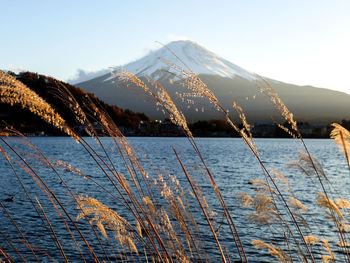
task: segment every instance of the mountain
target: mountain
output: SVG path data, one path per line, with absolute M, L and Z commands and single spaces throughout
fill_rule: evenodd
M 174 41 L 140 59 L 123 66 L 124 69 L 133 73 L 142 79 L 150 77 L 156 80 L 164 86 L 190 122 L 194 120 L 219 118 L 220 114 L 203 99 L 199 100 L 188 109 L 188 105 L 176 99 L 176 92 L 185 92 L 184 88 L 178 85 L 176 74 L 179 73 L 167 62 L 174 63 L 187 71 L 188 67 L 198 75 L 201 79 L 214 93 L 225 108 L 233 112 L 232 104 L 235 100 L 244 110 L 249 122 L 279 120 L 280 116 L 269 103 L 267 98 L 257 90 L 257 83 L 261 86 L 265 85 L 259 75 L 244 69 L 230 62 L 192 41 Z M 309 86 L 299 86 L 263 77 L 276 91 L 297 120 L 315 123 L 326 123 L 350 118 L 350 95 L 341 92 Z M 125 83 L 118 82 L 111 74 L 107 73 L 86 81 L 76 84 L 83 89 L 94 94 L 108 103 L 115 104 L 122 108 L 126 108 L 136 111 L 145 113 L 155 119 L 161 119 L 165 117 L 154 103 L 143 91 L 126 87 Z

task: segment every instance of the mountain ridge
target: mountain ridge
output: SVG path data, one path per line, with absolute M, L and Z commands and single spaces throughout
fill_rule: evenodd
M 232 104 L 234 100 L 245 110 L 247 117 L 251 122 L 280 120 L 280 116 L 257 90 L 256 85 L 262 78 L 257 74 L 246 70 L 216 55 L 192 41 L 175 41 L 140 59 L 126 65 L 125 69 L 135 74 L 141 78 L 147 76 L 157 80 L 167 89 L 172 98 L 176 99 L 176 92 L 182 89 L 177 85 L 170 85 L 168 80 L 173 78 L 174 69 L 165 63 L 155 62 L 162 53 L 166 54 L 162 58 L 172 63 L 181 64 L 180 60 L 190 67 L 215 94 L 226 109 L 232 109 Z M 268 78 L 263 78 L 270 83 L 296 118 L 301 121 L 308 121 L 320 123 L 326 123 L 332 121 L 338 121 L 345 118 L 350 118 L 350 95 L 341 92 L 309 86 L 299 86 Z M 144 112 L 154 119 L 162 119 L 163 115 L 157 110 L 155 105 L 150 104 L 143 94 L 144 102 L 142 104 L 139 95 L 129 90 L 117 88 L 126 84 L 119 82 L 109 74 L 106 74 L 75 85 L 94 94 L 109 103 L 116 104 L 123 108 L 129 108 L 135 111 Z M 213 112 L 209 107 L 205 107 L 204 113 L 197 109 L 204 103 L 202 99 L 197 108 L 188 110 L 186 105 L 178 104 L 179 108 L 184 111 L 185 116 L 191 121 L 220 118 L 220 114 Z M 214 68 L 214 64 L 220 67 Z

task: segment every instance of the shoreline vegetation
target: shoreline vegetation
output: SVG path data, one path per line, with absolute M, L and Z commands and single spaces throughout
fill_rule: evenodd
M 53 246 L 40 248 L 24 228 L 16 223 L 16 219 L 4 203 L 0 201 L 2 212 L 1 219 L 9 223 L 1 224 L 0 259 L 6 262 L 13 262 L 19 260 L 40 262 L 44 260 L 70 262 L 67 245 L 55 230 L 60 224 L 71 241 L 69 247 L 82 262 L 210 262 L 214 261 L 231 262 L 250 262 L 245 247 L 254 246 L 268 261 L 289 262 L 350 262 L 349 239 L 349 196 L 338 196 L 335 187 L 329 180 L 321 164 L 309 151 L 297 122 L 269 83 L 262 79 L 257 85 L 258 90 L 266 96 L 286 122 L 277 124 L 285 133 L 299 141 L 304 148 L 297 160 L 288 164 L 289 168 L 302 175 L 303 180 L 311 180 L 315 186 L 315 199 L 306 204 L 297 197 L 303 193 L 295 192 L 286 175 L 280 171 L 268 169 L 255 143 L 251 126 L 247 121 L 242 108 L 234 102 L 233 107 L 242 124 L 238 125 L 222 106 L 216 97 L 196 75 L 184 65 L 184 69 L 165 61 L 170 66 L 177 70 L 181 84 L 189 91 L 180 95 L 184 98 L 203 98 L 209 101 L 215 110 L 222 114 L 223 119 L 233 132 L 239 135 L 261 168 L 254 174 L 260 174 L 260 178 L 251 178 L 252 193 L 243 191 L 236 194 L 238 202 L 247 209 L 247 213 L 235 214 L 227 204 L 216 182 L 215 170 L 210 170 L 197 146 L 194 134 L 181 111 L 177 107 L 164 88 L 154 80 L 148 79 L 147 84 L 131 73 L 121 70 L 114 73 L 119 80 L 137 87 L 151 97 L 156 105 L 162 108 L 173 125 L 179 127 L 197 155 L 200 164 L 195 167 L 187 167 L 177 149 L 172 147 L 175 162 L 167 165 L 170 172 L 172 165 L 180 166 L 183 172 L 175 175 L 167 171 L 161 171 L 152 164 L 150 168 L 145 166 L 137 150 L 132 147 L 106 108 L 100 107 L 101 102 L 87 94 L 80 102 L 65 85 L 57 83 L 56 97 L 72 112 L 71 118 L 81 126 L 84 132 L 95 139 L 96 145 L 89 144 L 80 133 L 38 94 L 10 75 L 0 71 L 0 82 L 1 102 L 28 110 L 43 120 L 49 125 L 72 137 L 81 147 L 81 151 L 88 154 L 109 182 L 108 187 L 99 183 L 93 175 L 86 175 L 68 164 L 47 157 L 21 133 L 11 128 L 1 129 L 0 152 L 9 167 L 9 176 L 14 176 L 37 217 L 38 223 L 46 227 L 47 236 Z M 61 173 L 61 169 L 65 169 L 87 180 L 106 194 L 103 202 L 89 193 L 72 191 L 71 187 Z M 350 132 L 339 124 L 333 123 L 331 136 L 342 151 L 350 170 Z M 246 217 L 248 222 L 262 228 L 270 235 L 251 239 L 248 244 L 241 239 L 240 225 L 236 224 L 235 217 Z M 122 161 L 116 164 L 98 135 L 97 127 L 111 139 Z M 52 177 L 58 178 L 71 200 L 65 204 L 59 197 L 60 192 L 49 183 Z M 206 180 L 209 186 L 203 191 L 192 175 L 193 170 L 202 173 L 201 180 Z M 313 227 L 315 220 L 332 225 L 326 234 Z M 324 218 L 313 218 L 309 211 L 316 207 L 324 211 Z M 25 183 L 24 178 L 33 180 L 42 194 L 37 194 Z M 206 198 L 209 190 L 216 198 L 216 207 L 210 207 Z M 116 202 L 128 215 L 110 207 L 111 201 Z M 56 217 L 51 218 L 47 216 L 46 210 L 55 210 Z M 13 226 L 14 237 L 4 226 L 8 224 Z M 15 135 L 22 138 L 14 141 L 6 135 Z M 272 128 L 265 123 L 262 130 Z M 38 168 L 46 166 L 45 173 Z M 21 144 L 25 149 L 20 148 L 17 144 Z M 210 240 L 202 238 L 210 236 Z

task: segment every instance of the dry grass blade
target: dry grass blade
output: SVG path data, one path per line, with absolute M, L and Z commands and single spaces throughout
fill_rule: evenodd
M 249 142 L 248 142 L 251 146 L 252 149 L 257 153 L 258 153 L 256 145 L 252 135 L 251 130 L 250 132 L 251 127 L 247 120 L 245 115 L 241 106 L 238 105 L 236 101 L 233 102 L 233 107 L 234 107 L 241 121 L 244 128 L 240 130 L 241 132 L 242 137 L 246 138 Z
M 302 203 L 302 202 L 297 199 L 293 197 L 290 197 L 288 200 L 289 203 L 291 207 L 292 207 L 296 208 L 301 209 L 307 212 L 308 210 Z
M 322 247 L 323 247 L 325 251 L 329 253 L 329 255 L 326 255 L 322 256 L 323 263 L 324 262 L 329 262 L 331 261 L 336 262 L 334 254 L 327 239 L 323 239 L 322 242 L 323 242 Z
M 11 76 L 7 74 L 0 70 L 0 103 L 6 103 L 12 105 L 20 105 L 24 109 L 26 109 L 40 117 L 45 121 L 71 136 L 77 141 L 79 140 L 75 133 L 71 129 L 60 115 L 44 100 L 36 93 L 30 89 L 22 83 Z
M 23 240 L 27 247 L 28 247 L 35 258 L 36 261 L 39 262 L 40 262 L 33 248 L 21 231 L 18 226 L 1 201 L 0 200 L 0 205 L 7 215 L 18 232 L 21 236 Z
M 327 255 L 322 255 L 322 256 L 321 258 L 322 262 L 327 263 L 332 261 L 335 262 L 335 261 L 331 256 Z
M 173 150 L 177 158 L 186 177 L 188 181 L 200 207 L 204 215 L 212 233 L 217 245 L 220 252 L 222 261 L 225 263 L 227 262 L 226 258 L 219 240 L 217 235 L 214 229 L 210 219 L 206 211 L 206 210 L 201 202 L 200 198 L 193 183 L 191 178 L 190 178 L 188 173 L 179 156 L 174 147 L 173 146 Z
M 104 205 L 94 198 L 87 196 L 80 195 L 77 199 L 78 204 L 76 208 L 81 210 L 76 219 L 78 220 L 87 216 L 92 215 L 94 216 L 90 219 L 90 223 L 95 223 L 97 227 L 103 236 L 108 239 L 106 227 L 110 230 L 114 232 L 115 238 L 118 240 L 122 247 L 127 246 L 131 250 L 137 254 L 138 254 L 137 248 L 132 238 L 133 236 L 133 232 L 128 230 L 132 227 L 126 220 L 117 213 L 111 209 Z
M 313 245 L 318 244 L 316 243 L 320 242 L 320 239 L 318 237 L 310 235 L 306 235 L 308 236 L 305 236 L 305 240 L 308 244 Z
M 274 201 L 269 197 L 260 191 L 256 194 L 253 203 L 254 212 L 249 215 L 248 218 L 250 221 L 260 226 L 263 225 L 269 225 L 276 221 L 276 217 L 278 214 L 274 208 L 275 208 Z
M 276 221 L 275 217 L 271 216 L 271 214 L 269 211 L 265 210 L 265 211 L 258 212 L 250 214 L 248 216 L 249 221 L 257 225 L 258 226 L 266 225 L 270 225 Z
M 9 256 L 7 252 L 0 247 L 0 252 L 4 257 L 5 260 L 9 263 L 10 263 L 14 262 L 12 258 Z M 6 261 L 3 261 L 0 257 L 0 263 L 4 263 Z
M 338 241 L 337 243 L 339 247 L 350 247 L 350 243 L 343 241 Z
M 283 125 L 279 123 L 277 123 L 277 126 L 292 137 L 292 138 L 297 139 L 298 137 L 287 127 L 286 127 Z
M 102 228 L 104 223 L 110 226 L 114 226 L 113 228 L 117 229 L 123 232 L 125 231 L 125 226 L 129 224 L 125 219 L 120 216 L 114 211 L 104 205 L 94 198 L 87 196 L 80 196 L 77 198 L 78 204 L 77 209 L 80 209 L 81 211 L 77 216 L 76 221 L 84 217 L 92 214 L 93 218 L 89 221 L 93 222 L 100 223 Z M 108 237 L 104 235 L 106 238 Z
M 332 123 L 333 129 L 331 132 L 330 137 L 334 139 L 336 144 L 341 148 L 339 149 L 345 152 L 350 150 L 350 132 L 339 124 L 337 123 Z
M 96 132 L 87 117 L 85 113 L 78 102 L 68 88 L 61 82 L 56 80 L 57 79 L 50 78 L 50 79 L 56 86 L 54 91 L 53 92 L 54 95 L 62 101 L 65 105 L 69 107 L 76 121 L 85 127 L 85 130 L 88 135 L 94 137 L 96 136 Z M 86 93 L 85 98 L 89 99 L 91 95 L 87 94 Z
M 287 261 L 284 255 L 282 255 L 282 253 L 271 245 L 268 244 L 260 240 L 257 240 L 253 239 L 252 241 L 252 245 L 256 248 L 263 249 L 267 249 L 269 253 L 273 256 L 278 259 L 279 262 L 282 262 L 287 263 Z
M 164 59 L 165 58 L 160 58 L 163 62 L 175 70 L 180 74 L 179 79 L 182 81 L 178 84 L 182 84 L 180 85 L 185 86 L 190 90 L 194 92 L 193 93 L 189 93 L 179 94 L 181 98 L 182 97 L 204 97 L 208 99 L 210 103 L 214 105 L 216 109 L 221 111 L 223 109 L 218 106 L 220 105 L 218 100 L 211 90 L 210 91 L 207 87 L 197 75 L 189 68 L 186 70 L 171 62 Z
M 254 200 L 254 209 L 258 212 L 260 212 L 265 211 L 270 209 L 274 202 L 273 201 L 271 198 L 264 194 L 259 192 L 255 197 Z
M 349 155 L 350 147 L 350 132 L 339 124 L 335 123 L 331 123 L 334 128 L 331 133 L 330 136 L 330 137 L 334 139 L 336 144 L 339 146 L 340 150 L 344 152 L 348 163 L 349 168 L 350 170 L 350 159 Z
M 337 206 L 341 209 L 350 209 L 350 202 L 344 199 L 336 199 L 335 202 Z
M 328 198 L 326 196 L 324 193 L 318 192 L 319 195 L 317 199 L 317 204 L 321 207 L 329 208 L 330 209 L 336 213 L 338 215 L 339 219 L 343 220 L 344 218 L 344 217 L 338 207 L 335 202 Z
M 246 207 L 250 207 L 253 203 L 254 201 L 252 197 L 245 193 L 238 193 L 238 198 L 237 196 L 238 201 L 240 201 L 242 206 L 248 208 Z
M 275 193 L 273 189 L 271 188 L 267 182 L 262 181 L 258 179 L 255 179 L 251 181 L 251 184 L 255 186 L 258 192 L 259 191 L 269 193 L 273 193 L 273 194 Z
M 269 97 L 275 109 L 281 113 L 281 114 L 285 119 L 290 124 L 292 129 L 299 135 L 300 135 L 299 131 L 297 127 L 297 123 L 294 119 L 293 115 L 288 109 L 281 99 L 280 98 L 277 93 L 268 82 L 263 79 L 262 79 L 265 85 L 264 87 L 259 86 L 257 82 L 257 87 L 259 91 Z
M 281 182 L 285 184 L 289 189 L 290 187 L 290 185 L 288 180 L 283 174 L 283 173 L 277 170 L 272 170 L 271 173 L 272 174 L 278 175 L 275 177 L 274 178 L 276 182 Z
M 56 233 L 53 228 L 52 225 L 49 220 L 44 209 L 43 208 L 37 197 L 36 200 L 44 216 L 46 221 L 50 228 L 51 233 L 53 234 L 56 242 L 59 247 L 60 254 L 61 254 L 64 260 L 64 261 L 68 263 L 68 260 L 61 244 L 56 234 Z
M 301 151 L 300 151 L 297 162 L 292 162 L 288 164 L 288 168 L 295 168 L 297 169 L 306 175 L 310 177 L 316 177 L 321 176 L 328 181 L 329 181 L 324 171 L 322 166 L 317 159 L 317 158 Z

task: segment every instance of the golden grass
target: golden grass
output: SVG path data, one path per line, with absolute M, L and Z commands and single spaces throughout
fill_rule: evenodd
M 173 148 L 177 163 L 182 168 L 183 176 L 187 181 L 189 190 L 179 183 L 177 176 L 164 172 L 160 172 L 156 167 L 152 170 L 146 169 L 137 152 L 123 135 L 108 114 L 87 98 L 92 113 L 109 136 L 122 160 L 123 173 L 113 160 L 90 123 L 85 113 L 69 91 L 60 84 L 62 100 L 68 102 L 78 121 L 88 127 L 89 134 L 95 138 L 98 146 L 94 146 L 75 133 L 55 111 L 45 101 L 23 84 L 0 70 L 0 102 L 20 106 L 32 112 L 72 137 L 81 144 L 82 150 L 87 152 L 107 180 L 109 188 L 67 163 L 57 160 L 46 158 L 30 141 L 26 141 L 28 152 L 12 147 L 3 137 L 9 135 L 21 136 L 21 134 L 9 129 L 0 131 L 1 139 L 0 152 L 5 158 L 26 194 L 38 216 L 45 226 L 63 261 L 70 261 L 51 221 L 47 216 L 46 210 L 38 199 L 34 202 L 17 172 L 18 167 L 30 177 L 42 190 L 59 216 L 60 220 L 69 233 L 82 261 L 87 262 L 91 260 L 95 262 L 110 261 L 112 256 L 121 262 L 210 262 L 205 246 L 204 234 L 211 237 L 217 253 L 222 262 L 230 262 L 234 258 L 247 263 L 249 258 L 245 251 L 245 247 L 250 245 L 241 241 L 239 231 L 241 226 L 237 226 L 215 181 L 215 177 L 207 166 L 188 127 L 185 116 L 177 107 L 163 86 L 152 79 L 147 79 L 146 83 L 133 74 L 119 69 L 113 74 L 120 80 L 138 87 L 153 98 L 157 106 L 161 107 L 173 123 L 181 127 L 202 164 L 200 169 L 203 174 L 203 180 L 210 180 L 212 195 L 203 191 L 185 166 L 175 148 Z M 280 171 L 267 169 L 259 153 L 242 108 L 234 101 L 233 106 L 243 125 L 243 129 L 239 129 L 217 98 L 190 68 L 184 69 L 168 61 L 163 61 L 178 72 L 179 82 L 189 91 L 178 95 L 192 104 L 191 98 L 196 97 L 206 98 L 223 116 L 232 129 L 240 134 L 244 142 L 262 168 L 263 179 L 252 178 L 253 194 L 240 192 L 237 198 L 244 208 L 250 209 L 250 213 L 234 215 L 248 218 L 250 222 L 267 231 L 280 242 L 273 242 L 254 239 L 250 242 L 255 248 L 267 250 L 270 255 L 280 262 L 335 262 L 337 257 L 350 262 L 348 236 L 349 228 L 347 212 L 350 208 L 350 203 L 344 198 L 330 199 L 330 183 L 320 162 L 310 154 L 301 136 L 293 116 L 270 84 L 263 80 L 263 87 L 258 82 L 258 89 L 268 96 L 273 105 L 291 126 L 291 130 L 281 125 L 291 136 L 300 140 L 306 151 L 299 153 L 298 160 L 289 164 L 289 168 L 293 168 L 319 183 L 321 189 L 315 203 L 326 211 L 326 215 L 330 216 L 335 227 L 338 239 L 336 243 L 342 253 L 334 252 L 330 243 L 312 228 L 311 207 L 306 207 L 295 194 L 287 176 Z M 74 193 L 57 169 L 64 168 L 90 181 L 110 199 L 128 212 L 128 216 L 123 218 L 117 209 L 112 209 L 88 193 Z M 58 177 L 76 206 L 77 215 L 72 216 L 43 178 L 34 170 L 36 164 L 45 165 L 51 169 L 53 175 Z M 349 131 L 337 124 L 333 124 L 334 129 L 330 135 L 340 147 L 349 163 Z M 11 219 L 22 239 L 36 259 L 39 252 L 28 241 L 4 206 L 0 203 L 7 216 Z M 88 240 L 77 221 L 86 224 L 95 241 Z M 208 203 L 208 196 L 217 196 L 218 207 L 212 208 Z M 8 252 L 0 247 L 0 252 L 4 261 L 13 262 Z M 321 246 L 326 254 L 319 256 L 314 249 Z M 23 251 L 14 249 L 21 259 Z M 102 251 L 102 255 L 96 254 L 95 250 Z M 98 247 L 91 247 L 93 242 Z M 82 246 L 89 252 L 84 252 Z
M 309 210 L 303 205 L 301 201 L 293 197 L 290 197 L 288 200 L 289 203 L 291 207 L 294 207 L 305 211 L 306 212 Z
M 318 237 L 310 235 L 306 236 L 305 235 L 305 239 L 308 244 L 314 245 L 320 242 L 320 239 Z
M 260 240 L 256 240 L 254 239 L 253 238 L 252 243 L 255 248 L 262 249 L 267 249 L 269 253 L 273 256 L 278 259 L 279 262 L 283 262 L 286 263 L 287 261 L 284 255 L 270 244 L 268 244 Z
M 336 203 L 332 200 L 326 197 L 327 196 L 323 193 L 319 192 L 319 195 L 317 199 L 317 204 L 321 207 L 328 208 L 336 213 L 336 214 L 339 218 L 341 220 L 345 219 L 339 208 Z
M 330 136 L 334 139 L 335 143 L 339 146 L 340 150 L 344 152 L 350 170 L 350 159 L 349 155 L 350 147 L 350 132 L 339 124 L 335 123 L 331 124 L 334 128 L 331 133 Z
M 328 262 L 332 261 L 334 262 L 336 261 L 334 255 L 333 251 L 327 239 L 322 239 L 323 245 L 322 243 L 322 248 L 328 253 L 330 254 L 328 255 L 323 255 L 322 257 L 322 261 L 324 262 Z
M 6 103 L 12 105 L 18 105 L 26 109 L 40 117 L 48 123 L 63 131 L 68 135 L 72 137 L 77 140 L 77 136 L 65 122 L 63 118 L 44 100 L 37 94 L 22 83 L 11 76 L 0 70 L 0 103 Z

